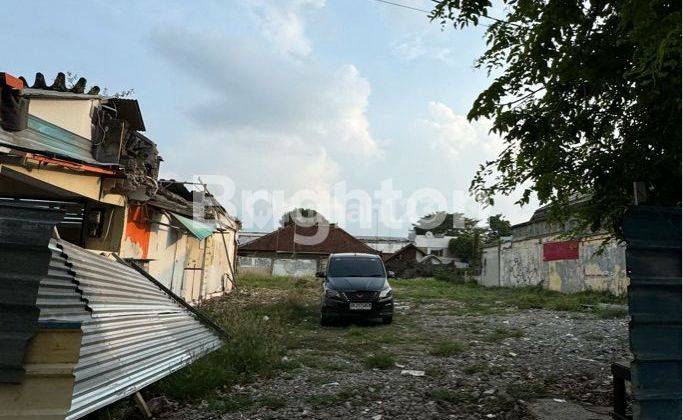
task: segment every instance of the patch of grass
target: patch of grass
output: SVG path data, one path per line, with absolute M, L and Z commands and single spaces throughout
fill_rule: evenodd
M 246 273 L 240 276 L 239 281 L 240 287 L 259 288 L 274 290 L 293 290 L 302 289 L 319 288 L 322 282 L 313 277 L 295 278 L 284 276 L 274 276 L 258 274 Z
M 439 343 L 435 345 L 429 350 L 429 354 L 435 356 L 446 357 L 454 355 L 460 353 L 464 351 L 468 348 L 467 344 L 463 343 L 459 341 L 451 340 L 453 341 L 444 341 Z
M 209 409 L 221 413 L 226 413 L 240 411 L 250 407 L 256 402 L 245 395 L 238 394 L 236 395 L 225 395 L 213 398 L 208 401 Z
M 472 374 L 486 372 L 488 369 L 488 365 L 484 363 L 476 363 L 466 366 L 463 370 L 463 372 L 467 374 Z
M 622 318 L 628 316 L 628 308 L 619 306 L 604 306 L 596 308 L 596 314 L 599 318 L 603 319 L 607 319 Z
M 591 308 L 600 303 L 625 304 L 625 296 L 614 296 L 607 292 L 587 291 L 571 294 L 565 294 L 537 287 L 526 287 L 508 288 L 496 287 L 488 288 L 469 282 L 461 284 L 428 278 L 420 279 L 396 279 L 391 281 L 397 296 L 418 302 L 431 299 L 444 299 L 460 301 L 476 312 L 481 311 L 491 313 L 502 307 L 516 307 L 520 309 L 546 309 L 583 312 L 591 312 Z M 484 306 L 481 302 L 500 302 L 491 307 Z
M 425 370 L 425 374 L 428 376 L 436 378 L 444 377 L 446 375 L 446 371 L 442 368 L 434 366 L 430 367 Z
M 317 394 L 309 396 L 304 400 L 316 408 L 341 404 L 347 401 L 356 400 L 362 401 L 365 397 L 365 392 L 351 388 L 342 388 L 339 392 L 332 394 Z
M 439 388 L 429 391 L 429 397 L 437 401 L 443 401 L 456 404 L 461 403 L 465 403 L 472 402 L 475 398 L 469 393 L 463 390 L 455 390 L 444 388 Z
M 521 338 L 524 334 L 522 330 L 515 328 L 496 328 L 484 337 L 484 341 L 493 343 L 498 342 L 504 340 L 508 338 Z
M 287 401 L 280 397 L 273 395 L 264 395 L 258 399 L 258 402 L 261 406 L 270 408 L 271 409 L 277 409 L 285 407 L 287 405 Z
M 251 380 L 257 376 L 267 376 L 286 366 L 280 361 L 285 347 L 284 333 L 288 325 L 303 323 L 312 316 L 312 310 L 306 303 L 304 299 L 294 292 L 290 292 L 286 297 L 271 304 L 254 307 L 240 308 L 231 301 L 231 296 L 221 299 L 211 300 L 200 308 L 224 328 L 231 337 L 230 342 L 190 365 L 154 384 L 151 388 L 151 392 L 166 395 L 177 400 L 186 401 L 209 396 L 213 390 Z
M 375 368 L 380 369 L 387 369 L 393 367 L 395 363 L 394 357 L 388 353 L 378 353 L 367 356 L 363 361 L 364 367 L 371 369 Z

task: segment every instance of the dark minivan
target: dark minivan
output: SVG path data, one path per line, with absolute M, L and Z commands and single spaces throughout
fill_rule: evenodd
M 380 257 L 372 254 L 352 253 L 343 253 L 341 254 L 331 254 L 328 260 L 326 272 L 319 272 L 316 276 L 324 278 L 323 293 L 321 305 L 320 325 L 330 325 L 333 321 L 345 318 L 360 318 L 367 319 L 380 318 L 384 324 L 391 324 L 393 317 L 393 310 L 394 306 L 392 290 L 387 279 L 394 276 L 392 272 L 387 272 Z

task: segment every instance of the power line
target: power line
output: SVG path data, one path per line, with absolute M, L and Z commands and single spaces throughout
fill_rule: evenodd
M 382 3 L 389 5 L 395 6 L 411 10 L 426 13 L 430 15 L 431 11 L 426 10 L 394 2 L 386 0 L 374 0 L 374 1 Z M 479 17 L 499 22 L 504 23 L 512 24 L 501 19 L 485 15 L 480 15 Z M 487 27 L 489 25 L 481 25 Z M 513 24 L 516 25 L 518 24 Z
M 432 12 L 426 10 L 402 4 L 389 1 L 385 0 L 375 0 L 375 1 L 395 6 L 404 8 L 415 11 L 423 12 L 428 14 Z

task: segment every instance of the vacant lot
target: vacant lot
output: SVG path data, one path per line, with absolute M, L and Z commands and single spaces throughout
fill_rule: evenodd
M 601 294 L 562 295 L 536 289 L 485 289 L 471 284 L 457 284 L 428 279 L 393 281 L 397 305 L 394 325 L 347 325 L 323 328 L 318 325 L 319 280 L 309 279 L 267 278 L 242 278 L 239 291 L 206 304 L 202 308 L 221 322 L 234 338 L 224 348 L 146 390 L 146 398 L 165 395 L 153 401 L 159 417 L 166 418 L 383 418 L 527 418 L 526 402 L 542 397 L 579 402 L 594 410 L 611 404 L 610 361 L 627 358 L 627 321 L 620 300 Z

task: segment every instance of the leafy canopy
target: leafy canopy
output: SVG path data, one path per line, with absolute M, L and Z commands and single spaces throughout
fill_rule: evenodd
M 413 224 L 413 229 L 416 234 L 422 235 L 429 231 L 436 235 L 437 234 L 442 234 L 446 236 L 455 236 L 463 229 L 464 229 L 468 219 L 461 213 L 449 213 L 442 211 L 438 211 L 426 215 L 420 218 L 417 222 Z
M 646 183 L 649 204 L 681 205 L 681 2 L 677 0 L 502 0 L 502 7 L 493 7 L 489 0 L 438 0 L 430 17 L 443 25 L 452 23 L 457 28 L 485 24 L 487 49 L 475 65 L 495 75 L 491 85 L 477 97 L 468 115 L 468 119 L 491 118 L 494 131 L 504 136 L 506 147 L 496 160 L 484 163 L 476 173 L 470 189 L 475 196 L 492 205 L 494 194 L 508 194 L 521 186 L 523 195 L 518 204 L 526 204 L 534 191 L 542 204 L 548 203 L 550 220 L 562 222 L 573 219 L 576 232 L 605 229 L 620 237 L 621 216 L 632 200 L 634 182 Z M 581 206 L 568 206 L 580 198 Z
M 283 214 L 280 220 L 280 226 L 283 227 L 294 223 L 300 226 L 312 226 L 320 224 L 324 225 L 330 223 L 324 216 L 313 209 L 303 208 L 295 208 Z

